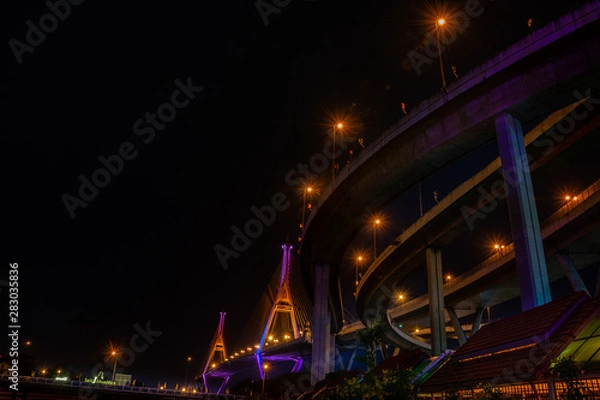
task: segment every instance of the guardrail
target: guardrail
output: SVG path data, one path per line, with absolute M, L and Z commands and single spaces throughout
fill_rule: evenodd
M 540 228 L 542 232 L 542 240 L 548 235 L 555 232 L 573 218 L 578 216 L 589 207 L 590 207 L 598 201 L 592 197 L 596 196 L 600 191 L 600 180 L 597 180 L 553 213 L 540 222 Z M 477 279 L 477 275 L 487 271 L 494 270 L 502 266 L 508 260 L 514 258 L 514 243 L 509 243 L 487 258 L 472 268 L 466 271 L 460 275 L 443 284 L 443 290 L 444 296 L 459 290 L 468 284 Z M 391 307 L 388 311 L 394 313 L 393 318 L 397 318 L 399 313 L 403 315 L 421 308 L 424 304 L 428 304 L 430 294 L 426 293 L 401 304 L 397 304 Z M 594 203 L 586 204 L 586 200 Z
M 103 383 L 96 383 L 77 381 L 59 381 L 49 378 L 25 376 L 18 376 L 19 383 L 30 383 L 42 386 L 63 387 L 83 388 L 109 392 L 131 393 L 135 393 L 162 396 L 174 396 L 183 398 L 198 399 L 233 400 L 243 400 L 247 397 L 239 395 L 223 394 L 196 392 L 196 393 L 173 389 L 161 389 L 157 388 L 107 384 Z M 5 382 L 9 381 L 9 376 L 0 376 L 0 382 Z

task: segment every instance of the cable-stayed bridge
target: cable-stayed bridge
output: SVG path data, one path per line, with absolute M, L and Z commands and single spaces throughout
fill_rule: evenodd
M 600 148 L 600 2 L 592 1 L 537 31 L 494 56 L 410 112 L 355 158 L 352 165 L 335 179 L 308 216 L 300 245 L 293 252 L 289 243 L 283 243 L 282 262 L 252 318 L 257 327 L 246 348 L 227 353 L 223 338 L 224 314 L 206 359 L 203 377 L 211 391 L 221 392 L 234 376 L 246 375 L 258 380 L 276 372 L 263 369 L 265 365 L 286 365 L 286 372 L 308 370 L 316 382 L 327 373 L 353 367 L 359 345 L 355 333 L 370 323 L 374 315 L 385 315 L 393 328 L 387 343 L 397 351 L 420 347 L 436 358 L 445 351 L 449 336 L 463 344 L 482 322 L 483 309 L 520 297 L 523 310 L 552 301 L 550 284 L 565 277 L 573 289 L 598 293 L 598 283 L 581 280 L 580 271 L 599 268 L 598 164 L 590 149 Z M 340 287 L 353 241 L 364 226 L 365 215 L 376 213 L 428 177 L 460 158 L 490 143 L 498 144 L 498 158 L 481 171 L 477 171 L 410 226 L 400 229 L 388 247 L 370 263 L 357 288 Z M 475 262 L 468 260 L 466 249 L 461 274 L 445 283 L 441 255 L 467 237 L 480 238 L 487 227 L 477 220 L 492 220 L 493 215 L 508 215 L 493 222 L 511 232 L 512 240 L 505 242 L 503 252 Z M 569 200 L 539 214 L 539 193 L 547 193 L 558 168 L 570 168 L 581 189 Z M 415 271 L 425 271 L 427 292 L 399 305 L 393 288 L 408 280 Z M 359 321 L 349 321 L 341 290 L 354 292 Z M 483 189 L 488 195 L 481 202 Z

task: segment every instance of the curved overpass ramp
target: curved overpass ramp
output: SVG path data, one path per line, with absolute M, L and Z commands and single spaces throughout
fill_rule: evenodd
M 486 209 L 494 202 L 500 202 L 501 198 L 494 198 L 491 193 L 505 193 L 504 184 L 501 173 L 501 159 L 497 158 L 485 168 L 444 197 L 437 206 L 428 211 L 418 220 L 403 232 L 383 251 L 366 272 L 358 288 L 357 307 L 361 316 L 366 310 L 379 308 L 381 295 L 387 296 L 385 287 L 397 286 L 391 282 L 400 282 L 425 263 L 425 251 L 427 247 L 442 249 L 451 245 L 454 240 L 473 231 L 476 227 L 477 214 L 467 215 L 464 210 L 474 211 L 483 208 L 488 214 L 492 212 Z M 593 137 L 586 143 L 594 143 L 600 146 L 600 141 L 592 139 L 599 136 L 600 109 L 594 114 L 589 114 L 570 135 L 544 155 L 532 161 L 530 165 L 530 171 L 543 174 L 543 167 L 583 137 Z M 577 102 L 554 113 L 525 135 L 525 144 L 535 148 L 536 144 L 542 143 L 548 137 L 542 135 L 570 114 L 582 102 Z M 482 203 L 482 192 L 489 194 L 490 198 Z M 498 206 L 495 212 L 502 207 Z
M 500 253 L 493 255 L 465 273 L 445 283 L 443 289 L 445 305 L 454 309 L 458 317 L 474 314 L 477 309 L 481 310 L 519 296 L 514 248 L 511 243 Z M 575 243 L 580 242 L 582 238 L 596 248 L 600 243 L 600 179 L 577 195 L 576 203 L 567 203 L 550 216 L 540 223 L 547 257 L 557 252 L 566 251 Z M 407 348 L 418 347 L 428 351 L 432 347 L 419 335 L 414 333 L 416 328 L 427 327 L 429 322 L 429 295 L 425 294 L 401 304 L 393 305 L 386 310 L 386 315 L 393 329 L 389 337 L 398 347 Z M 578 269 L 585 268 L 600 261 L 600 253 L 578 257 L 576 264 Z M 549 280 L 556 280 L 564 275 L 557 266 L 549 267 Z M 402 325 L 403 329 L 399 329 L 397 325 Z
M 535 32 L 522 41 L 499 53 L 448 87 L 445 93 L 441 93 L 424 102 L 408 116 L 386 131 L 378 140 L 362 152 L 346 176 L 337 178 L 308 218 L 300 250 L 305 278 L 310 288 L 314 283 L 314 263 L 328 263 L 331 270 L 329 297 L 332 314 L 332 332 L 338 332 L 343 325 L 342 310 L 338 282 L 340 260 L 365 222 L 361 217 L 383 208 L 408 189 L 458 158 L 496 139 L 494 120 L 499 113 L 509 113 L 521 121 L 524 131 L 528 131 L 552 113 L 573 103 L 573 93 L 593 96 L 600 92 L 600 28 L 600 2 L 594 0 L 582 8 Z

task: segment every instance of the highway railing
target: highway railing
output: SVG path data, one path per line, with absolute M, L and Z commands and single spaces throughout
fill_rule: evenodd
M 242 400 L 247 397 L 239 395 L 193 392 L 185 391 L 177 389 L 165 389 L 124 385 L 115 385 L 103 383 L 95 383 L 79 381 L 60 381 L 50 378 L 23 376 L 18 376 L 18 383 L 29 383 L 42 386 L 83 388 L 107 392 L 134 393 L 162 396 L 174 396 L 183 398 L 204 399 L 227 400 Z M 0 382 L 10 381 L 8 376 L 0 376 Z

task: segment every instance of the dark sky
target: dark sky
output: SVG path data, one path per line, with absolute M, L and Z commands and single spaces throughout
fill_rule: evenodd
M 0 200 L 4 238 L 3 264 L 18 263 L 20 337 L 34 342 L 30 352 L 40 366 L 60 365 L 87 374 L 105 355 L 109 342 L 128 347 L 138 325 L 160 332 L 146 350 L 138 352 L 125 371 L 155 384 L 156 380 L 182 381 L 188 355 L 194 359 L 189 371 L 199 371 L 221 311 L 227 311 L 226 340 L 239 341 L 254 304 L 281 257 L 280 244 L 288 237 L 296 239 L 302 201 L 301 188 L 285 182 L 286 173 L 322 150 L 334 117 L 346 116 L 352 137 L 364 137 L 366 144 L 400 117 L 402 101 L 409 108 L 438 91 L 441 83 L 438 59 L 432 56 L 416 70 L 406 58 L 411 50 L 424 55 L 423 43 L 433 28 L 432 10 L 441 5 L 418 1 L 387 1 L 351 2 L 314 0 L 281 1 L 265 24 L 255 4 L 274 4 L 270 1 L 184 2 L 75 2 L 49 1 L 7 3 L 2 12 L 3 69 L 1 91 L 4 98 L 0 128 L 3 168 Z M 443 52 L 447 81 L 455 79 L 448 66 L 455 65 L 459 74 L 528 33 L 527 18 L 534 18 L 534 28 L 550 21 L 561 11 L 581 3 L 553 5 L 547 2 L 484 1 L 478 4 L 464 1 L 448 2 L 445 6 L 450 13 L 474 7 Z M 268 205 L 278 192 L 290 203 L 244 250 L 224 263 L 215 255 L 215 245 L 231 248 L 232 233 L 254 217 L 252 208 Z M 95 179 L 102 188 L 79 190 Z M 49 17 L 52 3 L 59 18 Z M 327 183 L 328 171 L 318 178 Z

